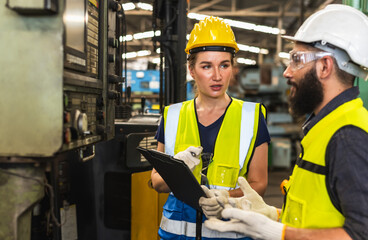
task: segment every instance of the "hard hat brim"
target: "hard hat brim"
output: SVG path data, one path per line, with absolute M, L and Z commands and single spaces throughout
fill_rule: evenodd
M 280 37 L 283 37 L 281 38 L 294 42 L 299 41 L 299 40 L 292 36 L 289 36 L 285 35 Z

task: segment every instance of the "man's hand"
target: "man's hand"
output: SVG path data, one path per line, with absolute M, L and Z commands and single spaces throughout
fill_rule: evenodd
M 219 204 L 219 202 L 217 199 L 218 197 L 226 199 L 229 197 L 229 192 L 225 190 L 209 189 L 205 186 L 203 185 L 201 186 L 205 193 L 207 197 L 201 197 L 199 200 L 199 205 L 201 206 L 204 213 L 208 219 L 212 218 L 216 218 L 221 219 L 221 213 L 224 208 L 223 206 Z
M 267 205 L 264 201 L 262 197 L 254 190 L 251 187 L 245 178 L 239 176 L 238 180 L 238 184 L 244 195 L 243 197 L 237 198 L 227 198 L 229 199 L 220 198 L 218 199 L 221 205 L 229 204 L 235 208 L 239 208 L 245 210 L 250 210 L 255 212 L 260 213 L 275 221 L 277 221 L 279 217 L 278 211 L 275 207 Z
M 200 147 L 196 147 L 190 146 L 185 150 L 178 153 L 173 157 L 175 158 L 184 161 L 184 163 L 188 166 L 191 171 L 193 171 L 196 166 L 200 163 L 200 155 L 203 149 L 200 145 Z
M 261 214 L 251 211 L 245 211 L 240 209 L 234 208 L 227 208 L 222 211 L 222 218 L 232 219 L 229 221 L 224 221 L 214 218 L 209 219 L 204 222 L 205 226 L 210 229 L 222 232 L 236 232 L 245 235 L 254 239 L 273 240 L 279 240 L 283 239 L 284 230 L 285 226 L 281 223 L 274 221 L 267 217 Z

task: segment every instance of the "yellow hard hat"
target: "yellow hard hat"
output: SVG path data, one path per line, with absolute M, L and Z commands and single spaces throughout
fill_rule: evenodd
M 221 19 L 211 16 L 206 18 L 198 23 L 196 23 L 190 35 L 185 51 L 188 54 L 190 54 L 201 51 L 224 51 L 234 53 L 238 52 L 239 49 L 236 42 L 234 34 L 230 26 Z

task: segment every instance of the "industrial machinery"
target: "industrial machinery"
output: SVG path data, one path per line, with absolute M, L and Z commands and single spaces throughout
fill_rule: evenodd
M 123 34 L 125 16 L 119 0 L 7 0 L 0 4 L 0 51 L 1 81 L 0 96 L 0 133 L 2 137 L 0 143 L 0 239 L 43 240 L 96 239 L 152 239 L 156 234 L 163 199 L 153 190 L 136 191 L 147 184 L 151 167 L 134 149 L 138 145 L 149 148 L 156 148 L 154 136 L 159 120 L 159 114 L 141 114 L 132 116 L 129 98 L 131 89 L 126 85 L 124 94 L 121 89 L 124 84 L 122 56 L 123 46 L 118 40 Z M 161 64 L 159 90 L 160 107 L 185 99 L 185 42 L 186 0 L 155 0 L 153 29 L 161 29 L 162 35 L 153 39 L 155 44 L 162 48 L 161 60 L 165 59 L 165 70 Z M 156 210 L 152 216 L 142 214 L 147 209 L 152 209 L 153 201 Z M 137 205 L 139 200 L 143 200 L 142 204 Z
M 145 105 L 143 100 L 139 113 L 127 111 L 135 109 L 127 106 L 118 107 L 124 114 L 117 114 L 115 118 L 115 138 L 96 144 L 96 154 L 93 160 L 73 167 L 70 171 L 79 173 L 72 174 L 75 179 L 83 179 L 83 184 L 77 181 L 77 199 L 82 206 L 78 222 L 78 230 L 84 233 L 82 239 L 94 240 L 117 239 L 131 240 L 150 239 L 159 239 L 157 233 L 160 222 L 162 207 L 167 198 L 167 194 L 159 194 L 148 186 L 152 167 L 136 149 L 137 146 L 153 149 L 157 149 L 157 142 L 154 138 L 160 119 L 160 112 L 151 113 L 144 110 Z M 140 87 L 144 89 L 151 84 L 154 88 L 159 97 L 160 104 L 159 111 L 165 105 L 185 100 L 186 70 L 185 66 L 186 58 L 184 50 L 185 44 L 186 26 L 185 28 L 187 0 L 156 0 L 153 4 L 153 12 L 154 18 L 153 25 L 154 29 L 161 30 L 161 36 L 153 39 L 156 46 L 161 48 L 161 70 L 156 82 L 141 81 Z M 136 90 L 135 86 L 129 85 L 127 80 L 123 86 L 127 90 L 122 103 L 134 104 L 131 98 Z M 129 81 L 131 71 L 124 71 Z
M 121 56 L 122 49 L 118 39 L 121 34 L 121 4 L 114 0 L 29 0 L 25 1 L 9 0 L 0 3 L 0 28 L 3 32 L 0 36 L 0 64 L 1 68 L 0 109 L 2 116 L 0 122 L 0 191 L 1 200 L 0 211 L 0 239 L 76 239 L 81 235 L 76 223 L 80 207 L 73 191 L 84 180 L 72 177 L 75 172 L 71 170 L 75 164 L 88 161 L 95 156 L 95 143 L 112 139 L 114 135 L 115 103 L 120 97 L 115 85 L 123 82 Z

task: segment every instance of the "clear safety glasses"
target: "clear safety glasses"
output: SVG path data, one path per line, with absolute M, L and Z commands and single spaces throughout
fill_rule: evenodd
M 291 51 L 290 53 L 289 51 L 290 57 L 290 66 L 292 71 L 295 71 L 300 69 L 304 67 L 309 62 L 317 60 L 326 56 L 332 56 L 332 53 L 324 52 L 313 52 L 295 51 Z

